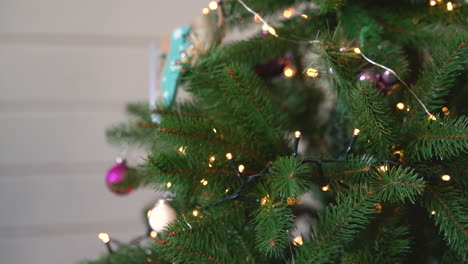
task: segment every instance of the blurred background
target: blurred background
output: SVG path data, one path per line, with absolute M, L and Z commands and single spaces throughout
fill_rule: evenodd
M 148 101 L 148 70 L 150 46 L 177 26 L 189 24 L 210 1 L 173 0 L 169 1 L 151 0 L 78 0 L 0 0 L 0 229 L 0 262 L 6 264 L 33 263 L 37 264 L 76 263 L 80 260 L 97 257 L 107 251 L 96 235 L 100 232 L 107 232 L 113 237 L 126 241 L 145 232 L 145 226 L 141 217 L 143 207 L 154 201 L 155 193 L 151 190 L 138 190 L 126 196 L 118 196 L 108 191 L 104 181 L 106 172 L 112 166 L 120 150 L 107 144 L 104 136 L 105 128 L 124 119 L 123 111 L 126 101 Z

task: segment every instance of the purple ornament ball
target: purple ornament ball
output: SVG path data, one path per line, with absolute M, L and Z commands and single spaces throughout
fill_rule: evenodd
M 368 69 L 360 72 L 358 76 L 359 80 L 362 81 L 374 83 L 379 80 L 380 76 L 380 74 L 376 71 L 369 69 Z
M 381 75 L 381 81 L 388 85 L 390 85 L 394 84 L 397 80 L 396 76 L 394 74 L 387 70 L 385 70 Z
M 121 195 L 130 193 L 133 189 L 131 187 L 127 187 L 123 188 L 117 185 L 125 180 L 125 179 L 128 168 L 126 165 L 125 161 L 124 161 L 116 163 L 112 168 L 111 167 L 107 173 L 106 179 L 106 183 L 109 188 L 111 192 Z

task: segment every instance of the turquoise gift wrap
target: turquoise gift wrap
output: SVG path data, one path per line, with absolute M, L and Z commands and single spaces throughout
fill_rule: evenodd
M 182 73 L 180 67 L 175 63 L 182 58 L 182 52 L 189 49 L 190 45 L 186 38 L 192 28 L 189 26 L 183 26 L 178 28 L 177 28 L 172 32 L 171 39 L 170 49 L 169 54 L 163 75 L 162 81 L 162 85 L 163 107 L 166 108 L 170 107 L 173 103 L 176 97 L 177 93 L 177 89 L 181 73 Z

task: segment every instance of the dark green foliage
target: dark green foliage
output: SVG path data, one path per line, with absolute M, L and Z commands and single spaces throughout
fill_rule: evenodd
M 453 90 L 457 80 L 464 72 L 464 67 L 468 61 L 468 34 L 455 30 L 449 28 L 447 33 L 440 36 L 443 41 L 437 42 L 437 45 L 433 46 L 434 51 L 431 55 L 430 60 L 426 61 L 422 69 L 421 76 L 416 84 L 417 91 L 427 104 L 428 110 L 432 113 L 437 112 L 446 105 L 448 96 L 456 91 Z
M 263 201 L 265 203 L 253 213 L 254 219 L 256 238 L 256 248 L 263 254 L 269 257 L 273 256 L 277 257 L 283 254 L 286 247 L 289 245 L 290 235 L 288 231 L 293 227 L 294 216 L 289 208 L 288 209 L 286 204 L 274 202 L 270 197 L 265 197 Z
M 320 7 L 320 10 L 322 13 L 335 12 L 341 9 L 346 2 L 348 0 L 318 0 L 317 3 Z
M 421 202 L 433 219 L 446 239 L 448 244 L 455 253 L 461 258 L 466 260 L 468 256 L 468 219 L 466 216 L 468 215 L 467 198 L 462 192 L 452 187 L 442 184 L 436 184 L 427 187 L 427 190 Z
M 242 243 L 243 224 L 246 216 L 244 209 L 229 202 L 217 207 L 213 207 L 208 210 L 200 210 L 199 216 L 194 216 L 191 211 L 187 212 L 180 216 L 178 221 L 172 223 L 167 229 L 165 233 L 157 237 L 155 248 L 160 254 L 161 258 L 171 259 L 174 261 L 184 263 L 242 263 L 241 261 L 249 252 L 244 250 Z
M 353 185 L 365 182 L 371 177 L 375 170 L 373 167 L 376 164 L 377 160 L 371 156 L 366 155 L 360 156 L 355 156 L 351 155 L 347 160 L 343 162 L 329 163 L 324 163 L 323 165 L 325 176 L 326 176 L 332 190 L 346 191 L 346 187 L 344 190 L 342 185 Z
M 306 192 L 309 188 L 309 184 L 312 178 L 312 169 L 310 165 L 301 163 L 300 159 L 293 157 L 284 157 L 275 161 L 267 177 L 268 182 L 271 187 L 271 191 L 277 194 L 281 197 L 285 198 L 290 197 L 295 197 L 301 195 Z
M 284 143 L 282 139 L 282 135 L 287 129 L 283 127 L 284 119 L 284 115 L 268 100 L 263 83 L 250 71 L 238 64 L 218 65 L 207 65 L 202 62 L 190 72 L 187 76 L 190 86 L 189 91 L 202 98 L 208 112 L 221 122 L 224 127 L 236 129 L 236 135 L 241 138 L 238 142 L 252 141 L 259 145 L 259 150 L 263 153 L 274 154 L 280 151 L 279 147 L 283 147 Z M 262 160 L 271 160 L 275 156 L 269 155 Z
M 427 126 L 424 130 L 421 130 L 416 139 L 410 142 L 408 149 L 408 154 L 412 157 L 419 160 L 428 159 L 445 159 L 454 157 L 466 153 L 468 150 L 468 117 L 463 116 L 455 119 L 441 119 L 439 116 L 439 119 L 435 121 L 428 121 Z
M 390 146 L 395 144 L 396 135 L 394 118 L 390 113 L 388 106 L 384 104 L 383 97 L 371 84 L 363 82 L 359 82 L 351 92 L 350 97 L 353 103 L 351 106 L 352 115 L 355 126 L 361 130 L 361 135 L 367 142 L 366 146 L 370 152 L 375 153 L 376 156 L 385 158 L 389 156 L 390 150 Z
M 410 242 L 408 238 L 409 230 L 407 226 L 398 226 L 394 225 L 387 226 L 380 229 L 375 240 L 370 240 L 368 244 L 363 248 L 353 252 L 345 253 L 341 259 L 345 263 L 351 263 L 355 262 L 360 263 L 378 263 L 384 264 L 403 263 L 402 258 L 410 252 Z
M 396 203 L 405 201 L 405 199 L 409 199 L 413 203 L 415 202 L 417 197 L 421 194 L 425 186 L 424 180 L 416 173 L 410 169 L 399 167 L 393 167 L 386 172 L 384 168 L 389 165 L 383 165 L 383 168 L 374 173 L 371 183 L 372 188 L 376 193 L 380 200 L 385 201 L 390 201 Z
M 113 253 L 94 261 L 86 262 L 82 263 L 95 264 L 140 264 L 147 263 L 166 264 L 166 262 L 158 258 L 156 253 L 150 249 L 145 248 L 141 247 L 133 246 L 131 247 L 124 247 L 117 250 Z
M 368 187 L 363 186 L 359 189 L 355 189 L 346 195 L 340 195 L 337 200 L 336 205 L 330 205 L 325 212 L 321 215 L 316 228 L 316 232 L 312 235 L 310 243 L 305 244 L 296 250 L 294 263 L 323 263 L 336 261 L 343 250 L 343 246 L 348 242 L 352 240 L 359 231 L 365 228 L 365 225 L 369 223 L 375 213 L 374 205 L 378 201 L 376 196 L 372 193 Z
M 284 54 L 285 52 L 295 48 L 295 45 L 287 41 L 278 39 L 270 35 L 269 36 L 254 38 L 248 41 L 239 41 L 223 47 L 216 51 L 213 51 L 206 60 L 215 60 L 219 62 L 231 63 L 236 62 L 241 63 L 244 65 L 248 65 L 253 68 L 254 66 L 268 61 Z

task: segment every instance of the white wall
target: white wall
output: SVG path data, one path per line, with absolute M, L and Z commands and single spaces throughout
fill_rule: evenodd
M 127 240 L 145 232 L 141 217 L 142 207 L 153 201 L 155 194 L 152 190 L 139 190 L 125 197 L 115 196 L 107 190 L 104 181 L 106 171 L 112 164 L 118 150 L 106 144 L 104 135 L 105 127 L 124 119 L 123 110 L 126 101 L 147 100 L 149 43 L 169 33 L 172 28 L 189 23 L 209 1 L 179 0 L 164 1 L 158 0 L 80 0 L 0 0 L 0 263 L 11 264 L 33 263 L 38 264 L 73 263 L 86 258 L 94 258 L 105 252 L 105 248 L 97 238 L 97 233 L 105 231 L 122 240 Z

